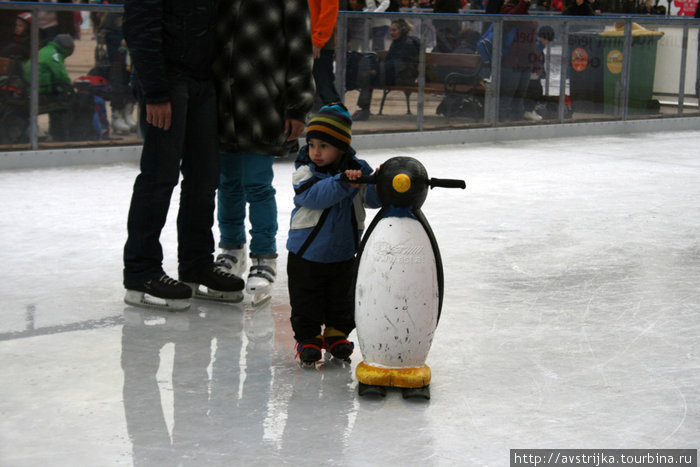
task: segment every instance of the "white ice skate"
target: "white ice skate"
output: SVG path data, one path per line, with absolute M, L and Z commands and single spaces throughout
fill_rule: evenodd
M 221 253 L 216 258 L 215 264 L 219 267 L 236 276 L 242 278 L 246 270 L 247 262 L 246 260 L 247 256 L 247 250 L 245 245 L 241 245 L 238 247 L 230 249 L 222 248 Z
M 138 124 L 137 120 L 134 117 L 134 112 L 135 104 L 131 103 L 126 105 L 123 111 L 124 121 L 129 127 L 131 133 L 136 132 Z
M 247 293 L 251 295 L 251 302 L 254 307 L 270 299 L 273 286 L 276 276 L 276 263 L 277 253 L 260 255 L 254 254 L 250 254 L 252 263 L 247 281 L 246 288 Z
M 190 306 L 190 299 L 193 293 L 187 285 L 164 274 L 157 279 L 152 279 L 138 286 L 127 288 L 124 300 L 128 305 L 171 311 L 187 310 Z
M 123 112 L 120 110 L 113 110 L 112 115 L 112 129 L 115 134 L 127 134 L 131 131 L 129 126 L 124 119 Z

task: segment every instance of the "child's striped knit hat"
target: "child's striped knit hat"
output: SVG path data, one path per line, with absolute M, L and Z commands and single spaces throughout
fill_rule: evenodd
M 318 113 L 310 121 L 307 128 L 306 139 L 315 138 L 331 144 L 344 152 L 348 149 L 351 143 L 351 132 L 352 119 L 348 110 L 342 103 L 335 103 L 334 104 L 323 106 Z

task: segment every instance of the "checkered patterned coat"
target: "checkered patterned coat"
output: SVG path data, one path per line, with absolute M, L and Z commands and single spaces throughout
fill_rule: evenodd
M 284 125 L 286 118 L 304 121 L 313 103 L 315 89 L 312 73 L 313 62 L 309 10 L 307 0 L 218 0 L 217 56 L 214 66 L 218 98 L 219 134 L 222 151 L 229 152 L 247 151 L 280 156 L 286 156 Z

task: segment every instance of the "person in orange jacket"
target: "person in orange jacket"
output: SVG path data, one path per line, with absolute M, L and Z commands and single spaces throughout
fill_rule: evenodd
M 335 32 L 339 7 L 339 0 L 308 0 L 311 19 L 311 25 L 314 63 L 312 72 L 316 87 L 316 97 L 313 109 L 317 109 L 324 105 L 340 102 L 341 98 L 335 86 L 335 80 L 333 68 L 335 49 Z

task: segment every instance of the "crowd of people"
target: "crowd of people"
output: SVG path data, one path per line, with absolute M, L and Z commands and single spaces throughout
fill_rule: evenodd
M 72 141 L 88 139 L 102 139 L 136 132 L 135 99 L 129 85 L 130 77 L 127 48 L 121 30 L 122 13 L 91 13 L 89 20 L 79 11 L 61 11 L 39 10 L 34 18 L 30 11 L 0 10 L 3 29 L 0 44 L 0 56 L 12 61 L 11 76 L 4 76 L 1 116 L 4 129 L 0 133 L 0 143 L 18 143 L 27 141 L 28 113 L 27 109 L 28 91 L 31 74 L 29 62 L 30 42 L 29 33 L 33 20 L 39 27 L 39 80 L 40 112 L 49 114 L 48 138 L 52 141 Z M 76 41 L 81 39 L 82 28 L 86 20 L 92 23 L 91 40 L 95 41 L 95 62 L 87 77 L 69 78 L 65 62 L 73 53 Z M 53 0 L 57 3 L 88 3 L 87 0 L 72 2 L 68 0 Z M 111 121 L 107 114 L 105 101 L 110 101 Z M 120 0 L 106 0 L 100 3 L 122 4 Z M 22 67 L 23 73 L 16 73 Z
M 589 16 L 614 11 L 607 0 L 532 0 L 528 3 L 499 0 L 421 0 L 309 0 L 313 51 L 313 77 L 317 90 L 312 110 L 317 111 L 321 106 L 340 101 L 340 93 L 335 87 L 334 69 L 337 16 L 339 10 L 378 12 L 389 12 L 415 8 L 436 13 L 452 13 L 475 10 L 491 14 L 513 13 L 526 14 L 533 10 L 559 11 L 562 15 Z M 352 116 L 358 121 L 370 119 L 371 114 L 369 109 L 373 90 L 378 87 L 396 84 L 414 84 L 417 77 L 418 46 L 415 25 L 402 19 L 403 24 L 394 24 L 389 16 L 382 15 L 371 19 L 369 25 L 356 18 L 348 22 L 347 49 L 353 52 L 366 51 L 371 52 L 348 56 L 347 78 L 348 90 L 359 89 L 358 110 Z M 99 138 L 133 134 L 137 132 L 136 98 L 130 84 L 131 79 L 130 58 L 122 30 L 122 15 L 118 13 L 92 13 L 92 36 L 96 40 L 95 63 L 89 74 L 103 77 L 107 82 L 109 91 L 95 98 L 94 134 Z M 482 30 L 463 27 L 461 22 L 448 19 L 435 19 L 429 27 L 428 46 L 433 52 L 456 53 L 474 53 Z M 518 100 L 524 85 L 526 72 L 514 83 L 513 71 L 525 66 L 534 71 L 542 54 L 537 49 L 536 34 L 527 35 L 529 44 L 518 43 L 504 57 L 505 80 L 501 110 L 505 111 L 513 94 Z M 29 27 L 32 20 L 31 13 L 5 9 L 2 13 L 2 40 L 0 44 L 0 56 L 26 62 L 29 55 Z M 41 47 L 46 46 L 59 34 L 79 40 L 83 19 L 80 12 L 55 12 L 40 10 L 38 19 Z M 656 0 L 646 0 L 642 3 L 630 0 L 620 3 L 624 13 L 665 14 L 665 7 Z M 72 86 L 56 85 L 40 82 L 41 89 L 61 90 L 62 94 L 54 96 L 56 101 L 64 102 L 71 99 Z M 55 123 L 48 132 L 53 140 L 66 140 L 75 135 Z M 61 121 L 65 128 L 66 114 L 72 105 L 65 105 L 51 112 L 53 122 Z M 26 113 L 14 107 L 6 116 L 19 117 L 19 127 L 27 125 Z M 64 47 L 57 63 L 41 63 L 42 67 L 65 67 L 64 63 L 68 56 Z M 42 78 L 61 80 L 66 74 L 41 74 Z M 99 3 L 123 4 L 123 0 L 103 0 Z M 106 115 L 104 100 L 108 100 L 112 115 Z M 526 118 L 538 119 L 534 113 L 525 111 Z M 518 118 L 520 112 L 516 111 L 504 119 Z M 438 69 L 434 77 L 444 78 Z M 521 23 L 521 28 L 527 29 L 528 23 Z M 519 56 L 519 52 L 527 52 L 525 57 Z M 512 10 L 510 4 L 521 6 Z M 67 3 L 72 0 L 52 0 Z M 45 52 L 41 57 L 51 56 Z

